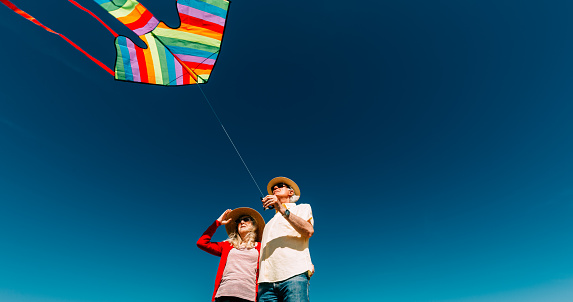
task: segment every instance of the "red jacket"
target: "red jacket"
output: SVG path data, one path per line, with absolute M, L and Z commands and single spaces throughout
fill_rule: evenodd
M 202 235 L 197 242 L 197 246 L 201 249 L 213 255 L 221 257 L 216 277 L 214 293 L 212 299 L 213 302 L 221 282 L 228 255 L 233 247 L 231 244 L 225 241 L 221 242 L 211 242 L 211 239 L 217 228 L 222 225 L 217 219 Z M 260 258 L 260 251 L 261 245 L 258 241 L 255 247 L 258 252 Z M 258 281 L 259 263 L 257 260 L 256 280 Z M 258 282 L 256 282 L 256 290 L 258 293 Z

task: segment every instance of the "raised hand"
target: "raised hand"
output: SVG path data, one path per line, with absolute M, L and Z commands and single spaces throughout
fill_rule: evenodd
M 223 225 L 225 225 L 231 221 L 231 218 L 227 215 L 232 211 L 231 209 L 227 209 L 217 220 Z

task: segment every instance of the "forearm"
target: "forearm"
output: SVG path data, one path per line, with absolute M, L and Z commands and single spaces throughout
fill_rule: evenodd
M 217 243 L 211 242 L 211 239 L 216 230 L 221 224 L 220 222 L 216 220 L 203 234 L 199 239 L 197 242 L 197 246 L 201 249 L 212 254 L 216 255 L 220 255 L 221 251 L 220 247 Z
M 294 214 L 290 213 L 291 214 L 284 218 L 287 220 L 296 231 L 304 237 L 309 238 L 313 235 L 314 231 L 314 229 L 311 223 L 298 216 Z M 286 211 L 287 210 L 281 207 L 280 212 L 284 215 Z

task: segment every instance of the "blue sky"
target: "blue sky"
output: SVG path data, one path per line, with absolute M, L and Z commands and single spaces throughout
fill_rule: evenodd
M 317 272 L 310 282 L 313 302 L 368 300 L 403 302 L 560 302 L 573 300 L 573 219 L 573 122 L 573 56 L 573 4 L 568 1 L 376 1 L 368 2 L 328 1 L 296 2 L 236 0 L 231 5 L 222 51 L 210 82 L 202 86 L 260 187 L 276 176 L 289 176 L 301 186 L 301 202 L 312 204 L 316 223 L 310 249 Z M 48 33 L 2 6 L 0 10 L 0 28 L 3 32 L 0 83 L 0 302 L 104 302 L 209 301 L 219 260 L 194 246 L 198 237 L 225 209 L 246 206 L 260 209 L 259 192 L 196 86 L 160 87 L 116 81 L 57 36 Z M 116 57 L 112 36 L 96 21 L 66 1 L 12 1 L 55 31 L 61 32 L 111 68 Z M 178 26 L 174 1 L 142 0 L 143 4 L 168 25 Z M 127 29 L 89 0 L 79 1 L 119 32 L 132 38 Z M 221 228 L 214 239 L 223 240 L 226 234 Z

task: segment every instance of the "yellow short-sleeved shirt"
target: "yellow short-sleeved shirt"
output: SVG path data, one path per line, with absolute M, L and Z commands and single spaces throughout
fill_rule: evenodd
M 314 271 L 310 256 L 309 247 L 309 238 L 302 237 L 278 211 L 273 218 L 266 225 L 262 236 L 261 247 L 261 251 L 258 283 L 282 281 L 299 274 L 309 271 Z M 311 206 L 307 204 L 285 203 L 284 205 L 293 214 L 309 222 L 314 226 L 314 221 Z

